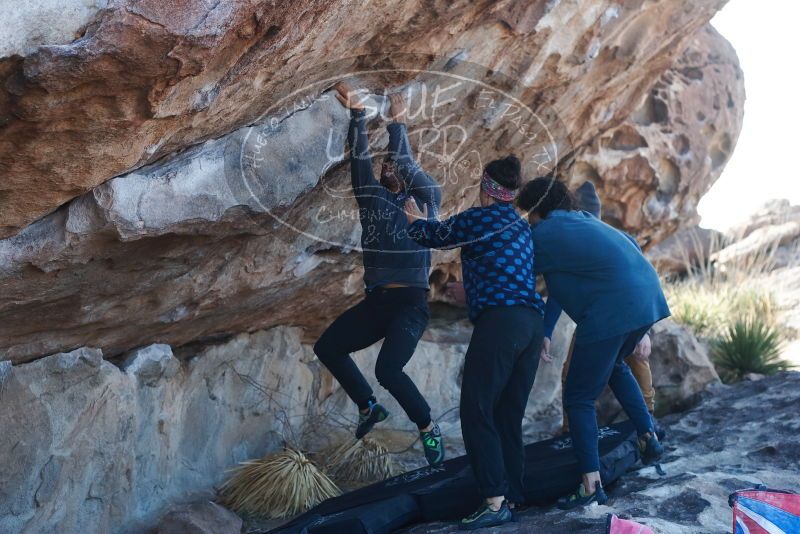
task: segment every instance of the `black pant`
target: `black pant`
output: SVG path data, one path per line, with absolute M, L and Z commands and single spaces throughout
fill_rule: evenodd
M 522 423 L 529 395 L 533 385 L 543 338 L 543 323 L 541 315 L 534 309 L 522 306 L 488 308 L 477 319 L 465 359 L 462 382 L 460 410 L 462 432 L 468 457 L 483 497 L 507 496 L 513 502 L 523 502 L 524 449 L 522 438 Z
M 328 328 L 314 346 L 314 352 L 342 386 L 350 398 L 361 407 L 365 407 L 373 392 L 364 377 L 351 358 L 350 353 L 367 347 L 384 338 L 384 341 L 376 362 L 375 375 L 379 383 L 391 393 L 414 423 L 424 429 L 431 421 L 430 408 L 410 377 L 402 370 L 411 357 L 426 327 L 429 317 L 426 289 L 417 288 L 383 288 L 379 287 L 367 292 L 365 299 L 339 316 Z

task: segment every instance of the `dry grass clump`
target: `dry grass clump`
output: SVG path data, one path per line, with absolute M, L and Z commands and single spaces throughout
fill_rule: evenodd
M 710 279 L 691 279 L 667 285 L 666 290 L 668 300 L 675 320 L 690 327 L 698 337 L 712 339 L 723 334 L 730 325 L 741 319 L 757 317 L 769 323 L 774 323 L 778 310 L 773 294 L 762 288 L 744 286 L 737 282 L 720 277 Z
M 339 488 L 301 452 L 288 448 L 280 452 L 271 454 L 260 459 L 244 462 L 234 470 L 234 475 L 220 488 L 220 502 L 237 513 L 264 518 L 285 518 L 304 512 L 326 499 L 341 494 Z
M 365 437 L 359 440 L 349 440 L 330 450 L 325 454 L 326 460 L 326 473 L 332 478 L 340 482 L 365 483 L 383 480 L 394 475 L 396 470 L 388 449 L 378 441 L 372 438 Z
M 713 239 L 707 250 L 697 244 L 692 245 L 694 254 L 684 250 L 687 273 L 685 277 L 665 283 L 666 294 L 675 320 L 690 327 L 697 336 L 710 340 L 721 336 L 735 322 L 756 317 L 770 324 L 776 323 L 778 307 L 772 292 L 763 285 L 754 282 L 774 268 L 777 247 L 772 243 L 749 255 L 718 265 L 714 259 L 715 255 L 724 244 L 717 239 Z M 697 258 L 692 263 L 690 257 Z

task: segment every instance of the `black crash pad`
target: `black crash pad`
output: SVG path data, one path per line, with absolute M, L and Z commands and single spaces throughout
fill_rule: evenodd
M 481 499 L 466 456 L 462 456 L 447 461 L 438 466 L 418 469 L 325 501 L 287 524 L 271 532 L 271 534 L 330 534 L 334 533 L 381 534 L 418 522 L 441 520 L 456 520 L 474 511 Z M 543 505 L 551 504 L 559 497 L 573 490 L 580 483 L 580 472 L 568 437 L 559 437 L 526 445 L 525 497 L 528 504 Z M 599 448 L 601 459 L 601 475 L 605 485 L 614 482 L 639 459 L 635 431 L 630 421 L 600 428 Z

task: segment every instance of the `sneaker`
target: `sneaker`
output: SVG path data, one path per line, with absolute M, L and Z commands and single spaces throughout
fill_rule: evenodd
M 381 404 L 375 403 L 370 403 L 370 411 L 366 414 L 359 411 L 359 417 L 358 424 L 355 435 L 358 440 L 362 438 L 371 431 L 375 424 L 379 423 L 387 419 L 390 414 Z
M 497 526 L 514 521 L 514 517 L 508 506 L 507 502 L 503 501 L 502 505 L 498 511 L 493 511 L 485 500 L 480 507 L 471 515 L 461 520 L 459 526 L 460 530 L 474 530 L 484 528 Z
M 586 506 L 594 502 L 600 504 L 604 504 L 608 501 L 608 497 L 599 482 L 595 482 L 595 492 L 590 495 L 586 495 L 584 485 L 580 484 L 577 490 L 571 494 L 559 499 L 557 503 L 558 508 L 562 510 L 568 510 L 582 506 Z
M 644 443 L 639 439 L 640 456 L 643 464 L 650 465 L 658 462 L 664 452 L 664 448 L 655 435 L 651 435 Z
M 438 424 L 434 423 L 433 427 L 430 431 L 424 432 L 420 432 L 420 436 L 423 446 L 425 456 L 430 466 L 436 465 L 440 463 L 444 460 L 445 453 L 442 436 Z

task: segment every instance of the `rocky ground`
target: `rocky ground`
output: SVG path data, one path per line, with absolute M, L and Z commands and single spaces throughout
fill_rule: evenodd
M 662 465 L 668 476 L 660 477 L 652 467 L 630 473 L 609 489 L 610 501 L 608 505 L 590 507 L 584 510 L 566 513 L 553 509 L 533 508 L 520 513 L 516 524 L 483 531 L 501 533 L 546 532 L 550 534 L 603 533 L 606 515 L 611 512 L 649 526 L 657 533 L 678 534 L 722 533 L 730 531 L 731 513 L 727 501 L 730 492 L 760 484 L 775 488 L 800 491 L 800 445 L 796 439 L 800 428 L 800 373 L 789 372 L 757 381 L 711 387 L 701 405 L 686 413 L 669 416 L 662 421 L 668 429 L 667 452 Z M 415 526 L 403 532 L 407 534 L 442 534 L 457 531 L 453 524 L 436 523 Z
M 667 476 L 659 476 L 653 467 L 641 467 L 630 472 L 607 489 L 611 500 L 604 506 L 595 505 L 579 511 L 563 512 L 553 508 L 532 507 L 517 513 L 517 523 L 478 532 L 505 534 L 537 532 L 552 534 L 603 534 L 607 514 L 611 513 L 647 525 L 660 534 L 693 534 L 730 532 L 731 514 L 727 496 L 734 491 L 762 484 L 772 488 L 800 491 L 800 446 L 796 437 L 800 429 L 800 372 L 786 372 L 772 377 L 729 385 L 716 384 L 708 388 L 700 405 L 690 411 L 665 417 L 661 422 L 667 428 L 666 451 L 662 464 Z M 169 516 L 164 520 L 196 534 L 247 532 L 278 526 L 284 521 L 251 521 L 243 523 L 236 516 L 208 503 L 202 503 Z M 401 534 L 444 534 L 458 531 L 455 524 L 439 522 L 417 525 L 401 530 Z M 395 457 L 399 466 L 408 470 L 419 466 L 421 452 L 412 450 Z M 380 435 L 390 447 L 408 445 L 409 435 L 396 432 Z M 463 453 L 458 441 L 453 439 L 451 453 Z

